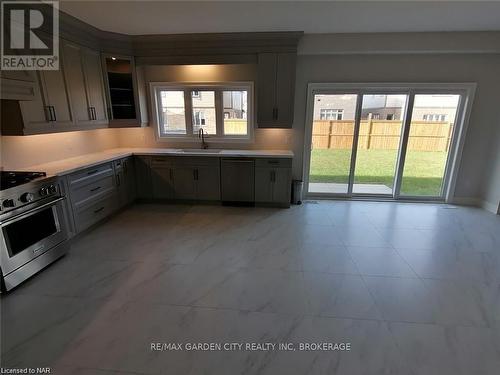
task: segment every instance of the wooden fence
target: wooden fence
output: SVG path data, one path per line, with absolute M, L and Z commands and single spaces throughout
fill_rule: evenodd
M 447 122 L 412 121 L 410 129 L 410 135 L 408 145 L 408 150 L 423 151 L 447 151 L 449 146 L 452 130 L 452 124 Z M 360 126 L 360 132 L 359 136 L 358 147 L 362 149 L 398 149 L 400 140 L 402 123 L 398 120 L 362 120 Z M 340 120 L 331 121 L 325 120 L 318 120 L 313 123 L 312 145 L 314 149 L 348 149 L 352 148 L 353 135 L 354 131 L 354 121 Z
M 224 119 L 224 130 L 226 134 L 237 135 L 243 135 L 247 134 L 247 120 L 245 119 Z

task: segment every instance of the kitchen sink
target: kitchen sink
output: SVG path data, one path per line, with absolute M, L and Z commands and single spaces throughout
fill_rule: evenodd
M 221 150 L 217 149 L 180 149 L 179 151 L 183 153 L 198 154 L 217 154 L 221 152 Z

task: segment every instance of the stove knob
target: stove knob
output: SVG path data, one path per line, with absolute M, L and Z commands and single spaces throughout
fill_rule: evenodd
M 3 201 L 3 207 L 8 208 L 15 207 L 15 203 L 13 199 L 7 199 Z
M 46 187 L 42 187 L 39 191 L 40 196 L 45 196 L 49 194 L 48 188 Z
M 57 187 L 54 185 L 50 185 L 48 188 L 50 194 L 56 193 L 57 191 Z
M 31 193 L 25 193 L 20 196 L 20 201 L 24 203 L 28 203 L 33 201 L 34 199 L 34 195 Z

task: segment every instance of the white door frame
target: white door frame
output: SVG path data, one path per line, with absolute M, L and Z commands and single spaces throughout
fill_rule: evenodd
M 435 200 L 449 202 L 453 200 L 456 184 L 457 175 L 460 164 L 473 101 L 477 83 L 467 83 L 308 83 L 307 95 L 304 142 L 303 171 L 303 179 L 305 186 L 305 198 L 349 198 L 353 196 L 352 191 L 355 163 L 358 136 L 363 94 L 405 94 L 409 96 L 403 121 L 401 145 L 399 149 L 395 180 L 392 199 L 419 200 Z M 457 110 L 457 116 L 448 153 L 443 181 L 443 188 L 441 197 L 406 196 L 400 197 L 399 192 L 403 170 L 414 98 L 415 94 L 449 94 L 462 95 Z M 314 103 L 315 94 L 346 94 L 357 95 L 356 113 L 349 181 L 349 191 L 345 194 L 315 193 L 309 193 L 309 181 Z M 365 197 L 380 198 L 388 198 L 383 196 L 370 196 L 364 195 Z

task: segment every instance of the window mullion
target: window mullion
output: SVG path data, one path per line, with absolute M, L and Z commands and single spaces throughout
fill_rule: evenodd
M 193 136 L 193 117 L 192 106 L 191 93 L 191 89 L 187 88 L 185 90 L 184 88 L 185 113 L 186 131 L 186 135 L 189 136 Z
M 222 93 L 223 89 L 218 87 L 215 91 L 215 101 L 216 123 L 216 137 L 220 137 L 224 136 L 223 121 L 223 106 Z

